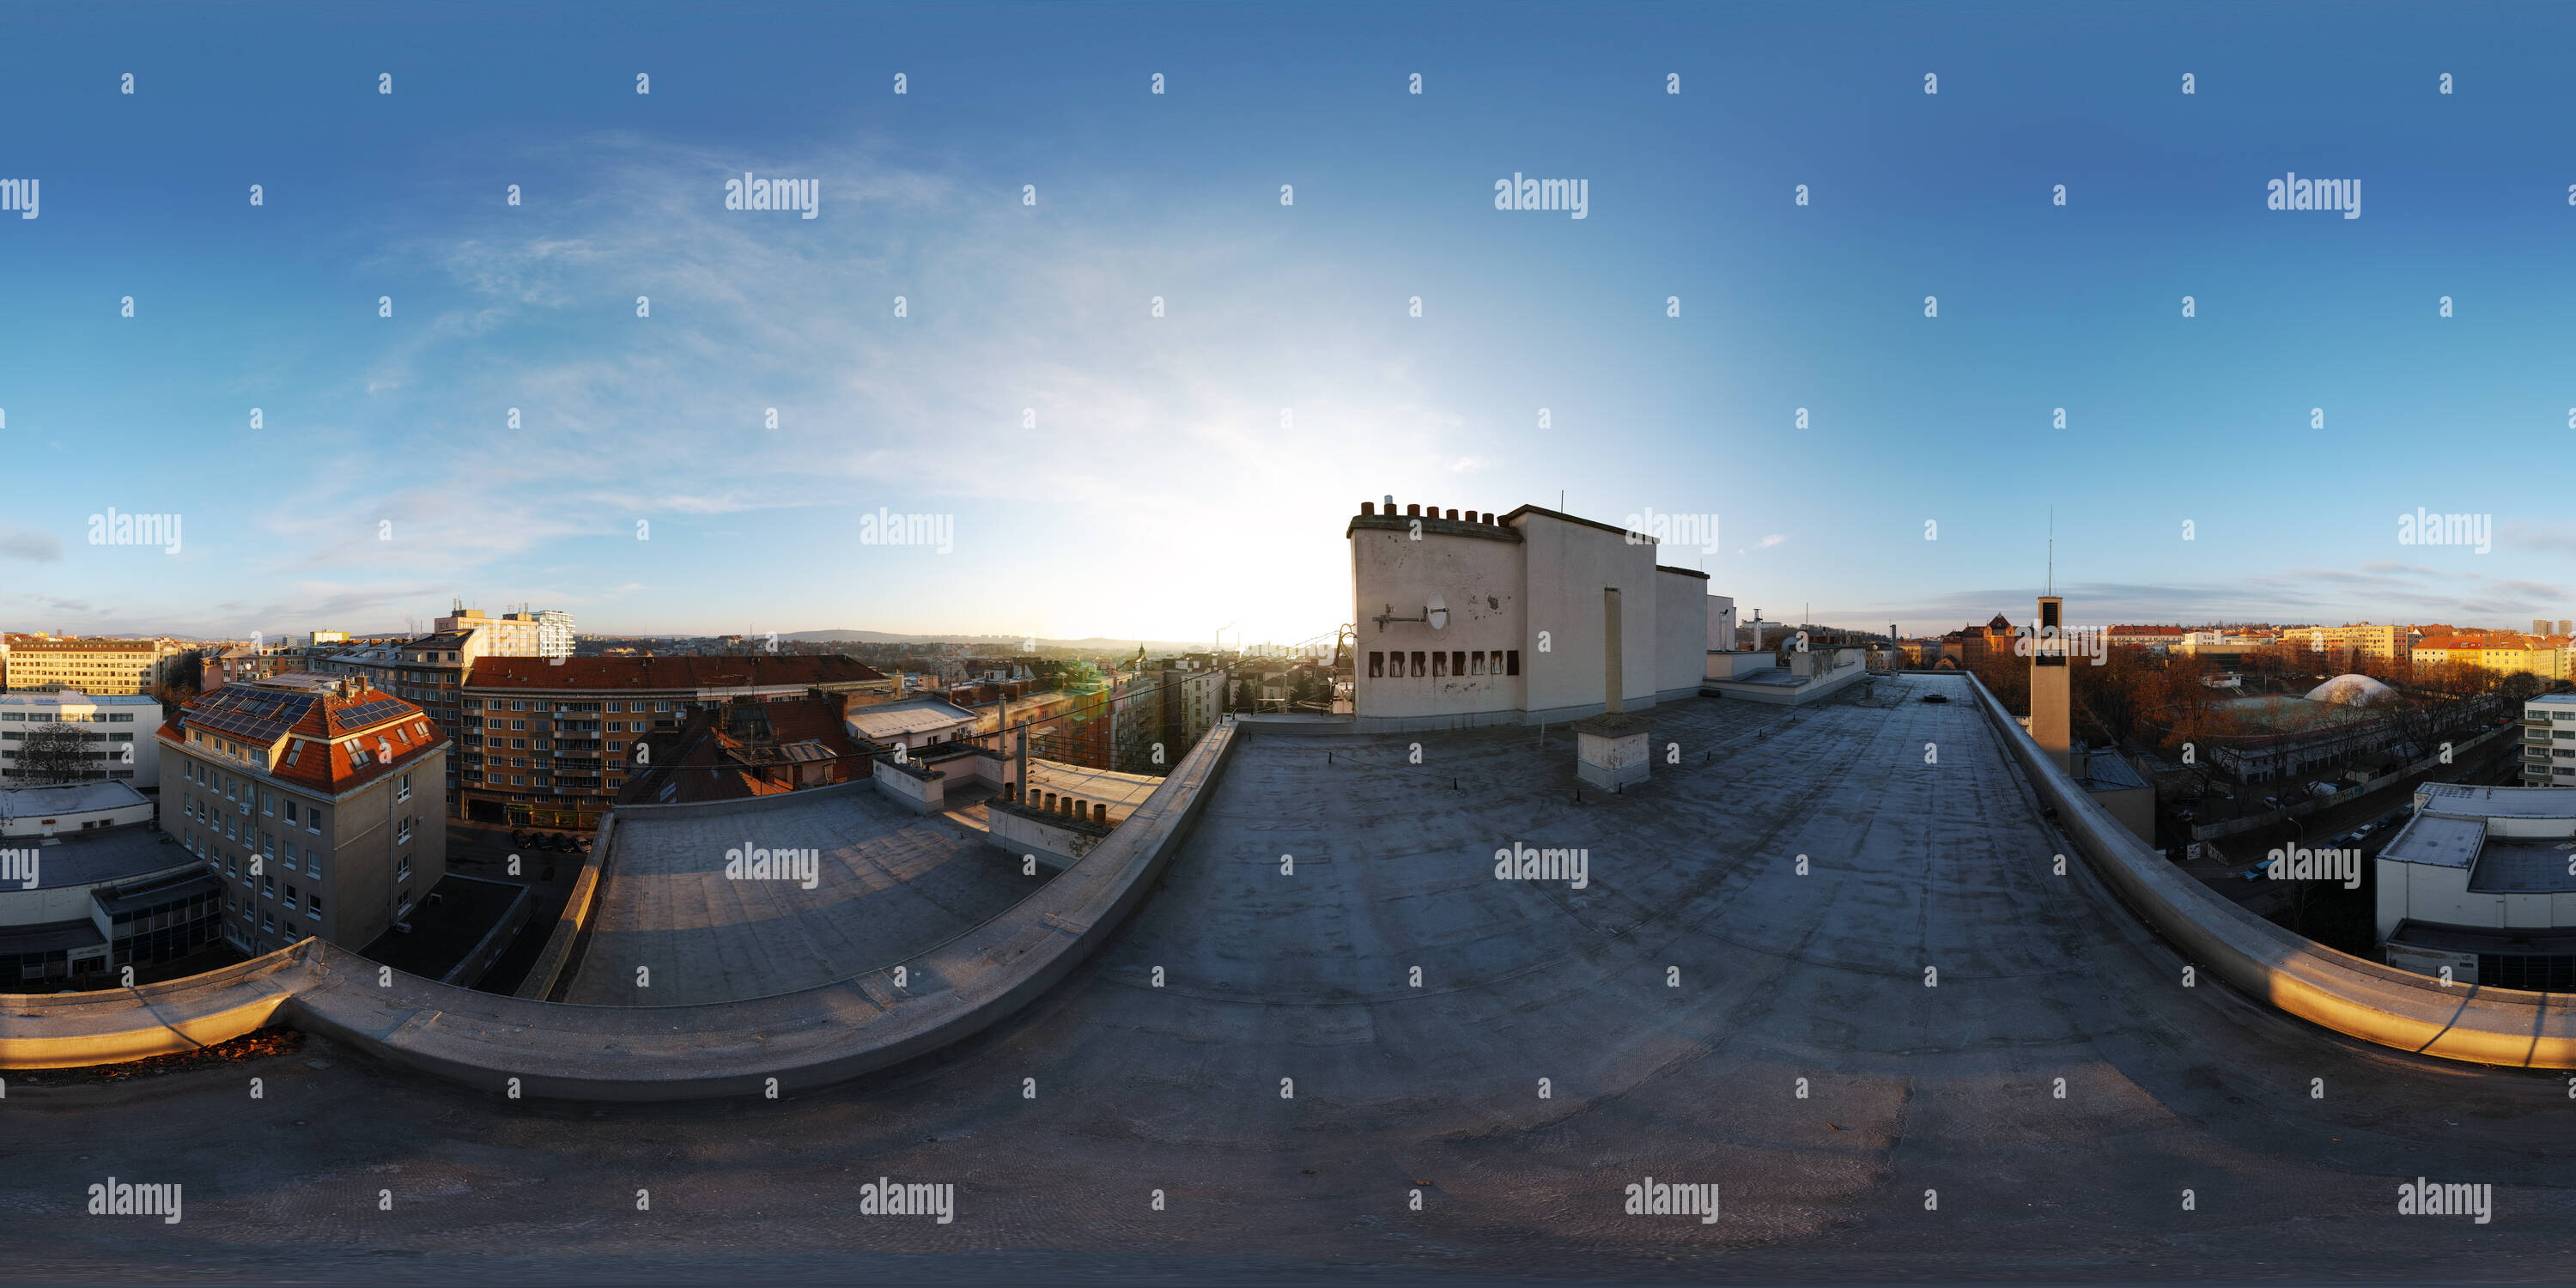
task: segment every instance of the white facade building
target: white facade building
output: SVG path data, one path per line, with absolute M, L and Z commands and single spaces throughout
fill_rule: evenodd
M 74 689 L 0 694 L 0 787 L 24 787 L 19 758 L 29 732 L 55 722 L 74 726 L 81 734 L 90 767 L 83 780 L 126 783 L 140 790 L 158 789 L 158 747 L 151 735 L 164 718 L 161 702 L 145 694 L 91 696 Z
M 1618 527 L 1527 505 L 1502 516 L 1423 511 L 1418 504 L 1397 515 L 1391 501 L 1382 515 L 1372 502 L 1349 522 L 1356 621 L 1355 715 L 1362 730 L 1403 730 L 1567 721 L 1605 711 L 1609 640 L 1619 643 L 1622 704 L 1629 712 L 1699 693 L 1712 644 L 1711 625 L 1731 621 L 1732 605 L 1712 602 L 1703 572 L 1656 565 L 1657 543 Z
M 2527 701 L 2523 714 L 2524 786 L 2576 787 L 2576 694 L 2553 694 Z
M 2447 967 L 2453 983 L 2562 991 L 2576 986 L 2576 877 L 2568 871 L 2576 848 L 2576 787 L 2497 787 L 2428 783 L 2415 794 L 2416 816 L 2383 847 L 2375 861 L 2376 928 L 2390 965 L 2436 976 Z

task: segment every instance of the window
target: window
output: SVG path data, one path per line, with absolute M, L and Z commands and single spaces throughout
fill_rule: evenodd
M 274 875 L 263 873 L 261 877 L 261 888 L 263 896 L 274 899 L 276 891 L 276 879 Z
M 275 807 L 276 803 L 274 795 L 263 790 L 260 794 L 263 815 L 274 817 L 276 813 Z
M 526 722 L 522 719 L 514 719 L 511 723 L 511 728 L 515 731 L 524 731 L 526 727 Z
M 320 809 L 316 807 L 308 811 L 307 818 L 308 831 L 318 834 L 322 829 L 322 815 Z
M 670 709 L 670 703 L 666 701 L 656 701 L 653 705 L 653 711 L 656 713 L 667 713 Z
M 625 708 L 623 702 L 619 701 L 613 701 L 605 704 L 605 710 L 609 712 L 623 712 Z
M 1369 674 L 1371 678 L 1380 678 L 1384 676 L 1384 653 L 1380 651 L 1372 651 L 1369 655 Z
M 287 825 L 292 826 L 298 823 L 298 806 L 294 801 L 290 800 L 284 804 L 284 820 Z
M 397 828 L 397 843 L 406 843 L 410 840 L 413 832 L 414 821 L 412 817 L 407 816 L 399 821 Z
M 398 776 L 397 782 L 397 803 L 406 802 L 411 798 L 411 777 L 409 773 Z
M 526 711 L 525 700 L 513 700 L 510 705 L 510 709 L 514 711 Z
M 1493 650 L 1488 653 L 1487 668 L 1487 674 L 1500 675 L 1504 673 L 1504 653 L 1500 650 Z
M 1426 676 L 1425 663 L 1425 653 L 1419 650 L 1411 651 L 1411 675 L 1417 679 Z
M 273 931 L 274 927 L 273 913 L 263 909 L 260 916 L 260 925 L 263 932 Z
M 284 895 L 286 905 L 291 909 L 299 901 L 299 890 L 294 884 L 287 884 Z
M 1505 653 L 1506 663 L 1505 675 L 1516 676 L 1520 674 L 1520 654 L 1518 650 L 1510 650 Z
M 407 880 L 411 874 L 411 862 L 409 856 L 403 856 L 398 862 L 395 875 L 397 882 Z
M 307 900 L 307 918 L 318 920 L 322 914 L 322 901 L 319 893 L 308 893 Z
M 1431 656 L 1433 678 L 1446 678 L 1449 674 L 1449 654 L 1445 651 L 1432 651 Z
M 1463 676 L 1467 674 L 1466 658 L 1467 654 L 1462 650 L 1452 652 L 1450 669 L 1452 676 Z
M 1470 674 L 1480 676 L 1486 674 L 1486 657 L 1483 651 L 1477 651 L 1466 655 L 1469 661 Z

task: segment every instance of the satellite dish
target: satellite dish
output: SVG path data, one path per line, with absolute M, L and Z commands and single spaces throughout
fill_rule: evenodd
M 1444 630 L 1448 623 L 1449 612 L 1442 597 L 1435 595 L 1430 598 L 1426 607 L 1426 618 L 1430 627 L 1435 631 Z

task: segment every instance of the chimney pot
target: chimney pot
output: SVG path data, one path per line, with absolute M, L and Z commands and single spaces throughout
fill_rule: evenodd
M 1446 518 L 1453 521 L 1458 520 L 1460 512 L 1454 508 L 1446 511 Z
M 1482 522 L 1487 525 L 1497 525 L 1496 515 L 1492 512 L 1485 512 L 1482 518 Z
M 1420 508 L 1419 504 L 1413 503 L 1408 503 L 1406 507 L 1407 517 L 1419 517 L 1420 513 Z
M 1373 516 L 1375 513 L 1375 503 L 1363 501 L 1362 505 L 1361 514 L 1364 516 Z

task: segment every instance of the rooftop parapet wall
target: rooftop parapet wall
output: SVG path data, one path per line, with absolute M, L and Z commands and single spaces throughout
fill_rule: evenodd
M 162 1022 L 165 1017 L 209 1045 L 276 1019 L 351 1043 L 392 1062 L 503 1094 L 588 1100 L 651 1101 L 759 1095 L 829 1085 L 939 1049 L 1000 1021 L 1059 982 L 1120 925 L 1149 891 L 1185 838 L 1231 752 L 1236 729 L 1229 719 L 1205 736 L 1128 820 L 1088 855 L 1005 913 L 902 964 L 908 980 L 898 988 L 889 966 L 821 987 L 749 1001 L 674 1007 L 587 1006 L 496 996 L 391 971 L 344 949 L 311 940 L 244 965 L 143 991 L 158 1009 L 139 1005 L 133 992 L 0 998 L 0 1066 L 49 1067 L 110 1062 L 194 1047 Z
M 2477 1063 L 2540 1068 L 2576 1068 L 2576 998 L 2472 985 L 2444 988 L 2436 981 L 2327 948 L 2272 924 L 2209 891 L 2136 839 L 2049 758 L 1974 676 L 1961 676 L 2033 786 L 2104 879 L 2139 916 L 2202 970 L 2281 1010 L 2335 1031 L 2400 1050 Z

